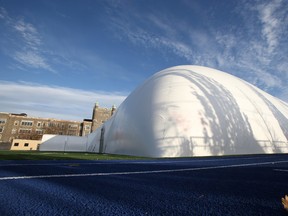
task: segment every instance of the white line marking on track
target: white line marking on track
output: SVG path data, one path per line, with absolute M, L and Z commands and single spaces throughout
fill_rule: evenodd
M 104 173 L 98 173 L 78 174 L 70 174 L 50 175 L 29 176 L 20 176 L 4 177 L 0 177 L 0 180 L 8 180 L 27 179 L 32 179 L 49 178 L 53 178 L 74 177 L 79 177 L 96 176 L 100 176 L 121 175 L 125 175 L 144 174 L 165 173 L 174 172 L 195 171 L 203 170 L 222 169 L 227 168 L 244 167 L 253 166 L 264 165 L 277 164 L 284 163 L 288 163 L 288 161 L 274 161 L 270 162 L 255 163 L 243 164 L 237 164 L 233 165 L 217 166 L 209 167 L 191 168 L 175 169 L 163 170 L 158 170 L 140 171 L 124 172 Z
M 76 163 L 80 165 L 94 165 L 99 164 L 103 165 L 124 164 L 155 164 L 184 163 L 195 163 L 204 162 L 225 161 L 245 160 L 258 159 L 269 159 L 265 157 L 240 157 L 238 158 L 229 158 L 219 159 L 221 158 L 215 159 L 197 159 L 197 157 L 194 161 L 192 157 L 191 160 L 164 160 L 159 159 L 159 160 L 154 161 L 156 160 L 151 161 L 147 160 L 141 161 L 121 161 L 111 162 L 103 160 L 103 161 L 92 162 L 84 163 L 86 162 L 74 161 L 62 163 L 38 163 L 40 164 L 35 163 L 19 164 L 0 164 L 0 167 L 13 166 L 53 166 L 64 165 L 64 166 L 68 165 L 72 163 Z M 271 159 L 271 157 L 268 158 Z
M 288 172 L 288 170 L 280 169 L 274 169 L 274 171 L 287 172 Z

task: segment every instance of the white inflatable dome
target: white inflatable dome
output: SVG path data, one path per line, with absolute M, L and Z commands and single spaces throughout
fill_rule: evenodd
M 89 135 L 89 143 L 86 143 L 88 151 L 96 152 L 154 157 L 175 157 L 250 154 L 277 153 L 288 153 L 288 104 L 266 93 L 252 85 L 232 75 L 210 68 L 198 66 L 178 66 L 163 70 L 155 74 L 147 80 L 126 98 L 109 121 L 96 131 Z

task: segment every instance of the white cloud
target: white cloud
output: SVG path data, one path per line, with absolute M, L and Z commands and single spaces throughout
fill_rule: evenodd
M 160 40 L 161 44 L 166 47 L 170 49 L 170 51 L 171 51 L 178 56 L 185 58 L 187 61 L 192 62 L 190 61 L 194 58 L 193 53 L 189 45 L 185 43 L 178 40 L 174 40 L 162 38 L 164 39 Z
M 263 27 L 262 28 L 262 34 L 265 39 L 266 39 L 268 46 L 268 52 L 271 53 L 275 50 L 278 45 L 279 37 L 280 39 L 281 32 L 279 31 L 281 23 L 281 17 L 278 16 L 281 15 L 277 13 L 278 9 L 282 7 L 281 6 L 282 0 L 275 0 L 273 1 L 269 1 L 268 3 L 264 3 L 256 6 L 256 10 L 257 9 L 259 14 L 259 18 L 262 23 Z
M 39 34 L 35 27 L 32 24 L 24 22 L 23 20 L 19 20 L 14 26 L 14 29 L 16 29 L 16 31 L 20 33 L 27 47 L 33 50 L 38 50 L 38 49 L 42 42 Z
M 226 49 L 230 50 L 231 49 L 235 48 L 238 42 L 236 36 L 232 34 L 225 34 L 218 32 L 216 34 L 215 40 L 216 38 L 216 40 L 220 45 Z
M 36 52 L 34 52 L 30 50 L 31 51 L 23 52 L 16 52 L 14 55 L 14 59 L 19 62 L 25 65 L 28 65 L 29 67 L 46 69 L 50 71 L 55 71 L 50 67 L 51 66 L 47 64 L 46 59 L 41 56 Z
M 118 107 L 126 97 L 126 93 L 114 92 L 86 91 L 77 89 L 67 88 L 56 86 L 48 86 L 31 83 L 21 82 L 12 82 L 0 81 L 0 105 L 1 109 L 0 112 L 5 112 L 26 113 L 31 116 L 34 116 L 64 119 L 71 120 L 81 120 L 85 118 L 91 118 L 93 106 L 96 101 L 98 101 L 101 107 L 111 108 L 114 104 Z
M 150 21 L 151 24 L 149 25 L 152 25 L 159 29 L 161 31 L 166 35 L 170 35 L 168 36 L 172 37 L 177 35 L 177 29 L 172 26 L 171 24 L 171 20 L 169 18 L 162 14 L 162 16 L 160 17 L 155 16 L 157 15 L 151 14 L 149 15 L 147 15 L 147 20 Z
M 46 65 L 45 59 L 41 57 L 41 56 L 34 52 L 30 51 L 26 52 L 16 52 L 14 58 L 16 60 L 19 62 L 20 62 L 25 65 L 28 65 L 35 68 L 43 68 L 50 69 L 50 67 L 47 63 Z
M 142 26 L 137 24 L 132 21 L 136 19 L 140 20 L 137 14 L 130 11 L 129 16 L 132 16 L 133 18 L 129 17 L 125 14 L 120 13 L 115 16 L 110 17 L 113 27 L 112 31 L 115 32 L 115 36 L 123 40 L 127 39 L 132 43 L 137 46 L 141 46 L 145 48 L 152 48 L 160 50 L 158 51 L 164 53 L 168 51 L 176 55 L 184 58 L 188 61 L 192 61 L 193 57 L 192 51 L 189 45 L 182 40 L 177 39 L 177 28 L 170 27 L 172 26 L 165 23 L 172 23 L 167 18 L 163 17 L 157 17 L 153 15 L 146 15 L 149 17 L 146 21 L 141 19 L 144 24 Z M 153 26 L 160 32 L 156 33 L 156 31 L 149 31 L 151 30 L 144 27 L 145 26 Z M 117 31 L 114 30 L 117 29 Z
M 243 79 L 256 85 L 269 93 L 278 92 L 287 82 L 288 73 L 287 68 L 287 33 L 287 11 L 285 7 L 287 4 L 284 0 L 247 1 L 245 0 L 238 3 L 238 7 L 232 11 L 234 18 L 221 27 L 212 25 L 208 22 L 205 22 L 205 30 L 201 27 L 195 27 L 185 19 L 180 19 L 172 14 L 163 14 L 159 12 L 152 14 L 140 12 L 132 6 L 121 5 L 109 13 L 109 18 L 111 22 L 110 28 L 118 38 L 131 42 L 136 46 L 140 46 L 145 49 L 153 48 L 166 57 L 168 52 L 173 54 L 186 60 L 188 64 L 197 64 L 215 68 L 233 73 Z M 193 11 L 208 10 L 201 7 L 196 3 L 191 5 Z M 209 18 L 208 15 L 198 18 L 204 21 Z M 211 7 L 212 14 L 216 12 Z
M 7 16 L 7 11 L 2 7 L 0 7 L 0 19 L 5 19 Z
M 215 56 L 218 60 L 218 68 L 224 70 L 229 71 L 255 85 L 272 94 L 280 91 L 287 83 L 287 62 L 287 41 L 285 32 L 287 32 L 287 20 L 285 23 L 285 6 L 281 0 L 276 0 L 272 1 L 241 1 L 237 9 L 234 13 L 236 18 L 241 18 L 244 23 L 238 22 L 237 26 L 227 25 L 223 29 L 219 28 L 217 30 L 211 27 L 210 32 L 215 39 L 217 47 L 210 47 L 211 56 Z M 213 40 L 206 43 L 213 46 Z
M 22 20 L 18 20 L 14 26 L 14 29 L 20 34 L 23 41 L 24 45 L 21 49 L 21 51 L 17 51 L 13 54 L 13 58 L 20 63 L 28 67 L 40 69 L 44 69 L 52 72 L 56 72 L 55 71 L 49 64 L 47 59 L 43 56 L 44 51 L 40 49 L 42 43 L 41 38 L 35 26 Z
M 41 37 L 41 35 L 35 26 L 31 23 L 24 21 L 24 19 L 20 19 L 9 16 L 8 12 L 4 8 L 0 8 L 0 18 L 3 19 L 6 26 L 10 33 L 12 34 L 9 40 L 5 39 L 3 40 L 7 40 L 2 43 L 5 48 L 7 54 L 19 63 L 28 68 L 32 68 L 43 69 L 52 72 L 56 72 L 49 63 L 48 58 L 45 57 L 45 53 L 47 53 L 43 48 L 43 43 Z

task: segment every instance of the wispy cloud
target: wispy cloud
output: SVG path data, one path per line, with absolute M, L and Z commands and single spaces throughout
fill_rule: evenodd
M 257 10 L 259 14 L 259 18 L 262 23 L 262 35 L 265 39 L 268 45 L 268 53 L 272 53 L 277 48 L 281 34 L 281 26 L 283 15 L 281 11 L 282 1 L 283 0 L 274 0 L 265 3 L 261 3 L 261 4 L 256 6 L 256 10 Z
M 186 60 L 188 64 L 198 64 L 213 67 L 217 67 L 219 63 L 223 63 L 226 61 L 219 58 L 219 51 L 215 45 L 216 30 L 214 35 L 210 35 L 205 32 L 190 25 L 186 20 L 182 20 L 178 17 L 174 17 L 173 14 L 168 15 L 157 11 L 157 15 L 149 13 L 145 15 L 145 19 L 143 19 L 144 15 L 139 13 L 131 8 L 125 6 L 125 11 L 127 10 L 130 12 L 124 13 L 120 3 L 114 12 L 109 11 L 109 17 L 111 24 L 111 29 L 119 39 L 127 41 L 127 40 L 136 46 L 140 46 L 146 49 L 154 49 L 163 54 L 163 56 L 167 56 L 167 53 L 173 54 Z
M 91 118 L 91 115 L 94 104 L 97 100 L 100 104 L 100 106 L 109 108 L 113 105 L 119 106 L 126 97 L 126 93 L 117 92 L 85 91 L 81 90 L 56 86 L 48 86 L 24 82 L 12 82 L 0 81 L 0 101 L 1 111 L 21 113 L 24 112 L 31 116 L 47 117 L 52 118 L 57 118 L 71 120 L 81 120 L 85 118 Z
M 28 47 L 33 50 L 37 51 L 42 42 L 41 41 L 39 33 L 33 25 L 29 23 L 25 23 L 23 20 L 19 20 L 14 26 L 15 30 L 22 35 L 22 37 L 27 47 Z
M 147 19 L 143 21 L 140 16 L 139 18 L 137 13 L 130 10 L 128 14 L 120 12 L 115 15 L 110 17 L 112 25 L 113 31 L 115 32 L 115 36 L 122 40 L 128 40 L 136 46 L 141 46 L 147 49 L 152 48 L 164 53 L 168 51 L 176 55 L 184 58 L 188 61 L 191 61 L 193 58 L 191 47 L 183 41 L 178 39 L 177 36 L 178 36 L 177 29 L 172 26 L 171 25 L 172 22 L 168 20 L 168 18 L 164 16 L 159 16 L 157 17 L 151 14 L 147 14 Z M 133 20 L 142 20 L 142 25 L 138 23 L 133 22 Z M 146 26 L 150 26 L 154 31 L 150 29 L 146 28 Z M 170 25 L 167 25 L 168 22 Z
M 260 1 L 255 4 L 251 4 L 248 0 L 244 6 L 244 13 L 242 13 L 243 17 L 245 16 L 246 20 L 245 24 L 251 28 L 246 29 L 251 36 L 243 38 L 241 43 L 242 47 L 238 47 L 242 62 L 245 60 L 246 65 L 253 70 L 258 83 L 262 83 L 263 90 L 283 89 L 283 87 L 287 85 L 287 75 L 285 76 L 288 72 L 287 67 L 284 69 L 287 64 L 288 59 L 286 54 L 288 50 L 288 46 L 286 36 L 288 32 L 287 13 L 287 2 L 280 0 L 274 0 L 270 1 Z M 247 39 L 244 44 L 243 39 Z
M 45 71 L 56 72 L 49 63 L 48 59 L 45 56 L 45 51 L 42 46 L 43 44 L 41 37 L 41 35 L 33 24 L 25 21 L 22 17 L 21 19 L 11 17 L 8 13 L 4 8 L 0 8 L 0 18 L 3 19 L 5 24 L 8 29 L 10 29 L 10 33 L 15 35 L 10 36 L 13 38 L 18 38 L 13 40 L 13 45 L 11 44 L 11 40 L 7 42 L 6 46 L 9 46 L 9 51 L 8 55 L 9 55 L 15 60 L 19 63 L 28 68 L 44 69 Z
M 15 60 L 25 65 L 35 68 L 45 69 L 51 71 L 55 72 L 54 71 L 50 66 L 49 63 L 48 65 L 45 58 L 44 58 L 36 52 L 34 52 L 30 50 L 31 51 L 23 52 L 15 52 L 14 57 Z
M 288 74 L 287 67 L 287 52 L 288 46 L 286 37 L 288 28 L 287 5 L 283 0 L 248 1 L 244 0 L 238 2 L 238 8 L 232 11 L 230 15 L 235 17 L 235 23 L 229 22 L 223 26 L 214 26 L 211 21 L 207 22 L 208 18 L 213 20 L 208 13 L 201 17 L 200 11 L 206 11 L 201 6 L 196 3 L 191 6 L 197 15 L 197 22 L 202 21 L 205 26 L 205 30 L 195 27 L 184 19 L 177 17 L 173 17 L 173 14 L 164 14 L 159 11 L 153 15 L 148 13 L 144 15 L 131 6 L 123 6 L 119 3 L 109 15 L 112 30 L 119 39 L 129 41 L 136 46 L 140 46 L 146 49 L 153 48 L 165 56 L 167 52 L 171 53 L 186 60 L 188 64 L 197 64 L 216 68 L 230 72 L 250 82 L 267 91 L 273 92 L 275 88 L 276 90 L 283 89 L 283 86 L 287 85 L 287 75 L 283 78 L 283 74 Z M 211 14 L 217 14 L 210 7 Z
M 2 7 L 0 7 L 0 19 L 6 19 L 8 16 L 7 11 Z

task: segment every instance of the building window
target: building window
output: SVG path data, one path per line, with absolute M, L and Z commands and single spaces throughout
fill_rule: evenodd
M 43 134 L 43 130 L 39 129 L 36 129 L 36 134 L 42 135 Z
M 21 128 L 20 130 L 19 128 L 19 133 L 22 134 L 27 134 L 31 133 L 31 129 Z
M 25 143 L 24 146 L 24 147 L 28 147 L 29 145 L 29 143 Z
M 37 122 L 37 127 L 41 127 L 41 122 Z
M 85 125 L 85 130 L 90 130 L 90 125 Z
M 12 134 L 16 134 L 17 130 L 18 129 L 14 128 L 12 130 Z
M 0 124 L 5 124 L 6 123 L 6 119 L 0 119 Z
M 74 131 L 68 131 L 68 135 L 77 136 L 77 133 Z
M 14 146 L 19 146 L 19 143 L 14 143 Z
M 4 130 L 4 126 L 0 126 L 0 132 L 1 134 Z
M 21 126 L 33 126 L 33 121 L 21 121 Z
M 78 125 L 76 124 L 69 124 L 68 128 L 71 129 L 78 129 Z
M 14 124 L 14 126 L 18 126 L 19 122 L 20 121 L 15 121 Z

